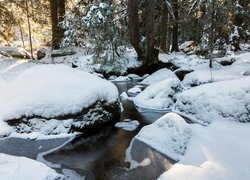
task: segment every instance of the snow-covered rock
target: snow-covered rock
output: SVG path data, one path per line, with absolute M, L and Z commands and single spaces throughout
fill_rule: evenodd
M 233 80 L 224 81 L 207 84 L 192 88 L 177 95 L 176 97 L 177 101 L 174 106 L 175 111 L 182 113 L 186 115 L 195 122 L 200 123 L 205 125 L 210 123 L 214 120 L 221 119 L 225 119 L 243 122 L 249 122 L 250 112 L 250 77 L 244 77 L 244 78 Z
M 16 179 L 23 180 L 35 180 L 33 179 L 40 180 L 57 180 L 64 179 L 64 175 L 59 175 L 56 171 L 37 161 L 22 157 L 11 156 L 6 154 L 0 154 L 0 179 L 3 180 L 12 180 Z
M 208 65 L 209 61 L 203 58 L 199 57 L 196 55 L 187 55 L 182 52 L 178 52 L 178 53 L 175 52 L 170 54 L 166 54 L 160 53 L 159 56 L 159 60 L 165 63 L 169 63 L 169 62 L 173 64 L 177 67 L 178 67 L 182 70 L 192 71 L 193 70 L 199 69 L 202 67 L 208 67 Z
M 192 134 L 192 131 L 188 124 L 185 121 L 185 120 L 178 115 L 173 113 L 168 113 L 157 120 L 157 121 L 150 125 L 143 127 L 139 133 L 137 134 L 135 138 L 145 143 L 156 150 L 164 154 L 170 158 L 176 161 L 180 160 L 179 159 L 185 152 L 187 144 Z
M 170 78 L 153 84 L 149 86 L 134 98 L 134 102 L 137 108 L 142 111 L 147 109 L 154 110 L 166 111 L 171 109 L 173 104 L 174 104 L 173 97 L 181 88 L 180 85 L 180 80 L 176 78 Z
M 250 123 L 241 123 L 230 121 L 221 121 L 217 120 L 219 121 L 215 121 L 210 125 L 205 127 L 200 125 L 194 124 L 189 124 L 193 132 L 193 135 L 188 145 L 185 155 L 181 157 L 179 162 L 174 165 L 159 178 L 159 180 L 196 180 L 200 179 L 204 180 L 217 179 L 221 180 L 236 179 L 243 179 L 247 180 L 250 176 L 250 155 L 249 157 L 250 146 L 248 142 L 250 134 Z
M 187 74 L 183 80 L 183 85 L 186 86 L 197 86 L 202 84 L 211 83 L 211 79 L 213 83 L 214 82 L 228 80 L 238 79 L 242 77 L 243 77 L 242 72 L 247 68 L 244 66 L 234 65 L 236 66 L 228 66 L 217 68 L 211 69 L 208 67 L 202 68 L 193 72 Z
M 142 86 L 136 86 L 134 87 L 129 89 L 128 92 L 129 95 L 134 96 L 142 92 L 141 87 Z
M 124 100 L 128 100 L 129 98 L 126 92 L 122 92 L 124 93 L 121 93 L 120 97 L 122 101 Z
M 250 76 L 250 68 L 246 69 L 245 71 L 243 71 L 242 75 L 245 76 Z
M 130 81 L 132 79 L 127 76 L 120 76 L 111 81 L 116 82 Z
M 177 77 L 174 72 L 173 72 L 170 70 L 166 68 L 162 68 L 164 69 L 161 69 L 157 71 L 143 80 L 141 83 L 144 84 L 150 85 L 154 83 L 159 82 L 166 79 L 171 78 L 177 78 Z
M 112 76 L 108 79 L 114 82 L 122 82 L 126 81 L 137 80 L 141 79 L 141 77 L 135 74 L 130 74 L 126 76 L 121 76 L 114 78 L 114 76 Z
M 12 57 L 19 58 L 25 58 L 29 59 L 30 57 L 29 53 L 27 51 L 22 48 L 8 47 L 0 47 L 0 54 L 6 55 L 4 54 L 6 54 Z
M 0 89 L 0 97 L 1 101 L 0 106 L 0 119 L 6 121 L 16 119 L 29 119 L 38 117 L 44 119 L 67 119 L 71 118 L 78 119 L 77 126 L 84 126 L 80 123 L 87 123 L 83 125 L 90 125 L 95 121 L 99 122 L 109 120 L 115 112 L 119 114 L 118 90 L 112 83 L 90 74 L 79 70 L 76 70 L 64 65 L 38 65 L 25 71 L 11 82 L 7 83 L 4 87 Z
M 120 128 L 127 131 L 132 131 L 136 129 L 140 124 L 137 120 L 132 120 L 126 119 L 121 122 L 116 123 L 115 126 L 115 127 Z

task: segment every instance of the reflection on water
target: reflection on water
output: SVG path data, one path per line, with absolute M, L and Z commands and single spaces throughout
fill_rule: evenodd
M 122 102 L 124 109 L 119 120 L 130 119 L 140 121 L 140 126 L 134 131 L 130 132 L 116 128 L 112 125 L 107 125 L 99 132 L 89 137 L 78 137 L 70 143 L 58 150 L 44 157 L 45 159 L 55 164 L 62 164 L 62 169 L 56 169 L 60 172 L 64 168 L 72 169 L 86 177 L 85 179 L 109 179 L 114 176 L 114 174 L 118 169 L 124 170 L 124 167 L 128 167 L 128 164 L 124 162 L 125 156 L 125 152 L 130 143 L 131 139 L 137 134 L 142 127 L 153 122 L 165 113 L 153 112 L 149 112 L 141 113 L 136 110 L 132 101 L 127 100 Z M 59 146 L 69 139 L 32 140 L 34 141 L 25 139 L 11 138 L 0 139 L 0 153 L 4 153 L 19 156 L 23 156 L 36 159 L 38 153 L 44 152 Z M 120 94 L 135 86 L 138 83 L 135 81 L 131 81 L 127 82 L 123 82 L 115 83 L 118 88 Z
M 99 133 L 88 138 L 84 137 L 80 137 L 75 140 L 61 149 L 46 156 L 47 160 L 57 164 L 57 163 L 62 164 L 70 168 L 75 169 L 87 171 L 87 179 L 93 177 L 96 179 L 107 179 L 106 174 L 108 172 L 112 172 L 113 169 L 128 167 L 128 164 L 124 162 L 125 156 L 125 152 L 130 143 L 131 139 L 136 135 L 143 126 L 153 122 L 165 113 L 155 113 L 153 112 L 139 113 L 134 106 L 133 101 L 127 100 L 122 102 L 124 109 L 121 115 L 121 120 L 126 119 L 138 120 L 140 122 L 140 126 L 134 131 L 130 132 L 119 129 L 112 126 L 108 126 Z M 135 81 L 130 81 L 128 82 L 123 82 L 115 83 L 118 88 L 120 94 L 125 91 L 135 86 L 138 83 Z

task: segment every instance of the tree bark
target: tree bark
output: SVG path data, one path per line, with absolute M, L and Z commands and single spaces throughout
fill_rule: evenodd
M 174 26 L 173 24 L 172 40 L 172 45 L 171 52 L 173 52 L 173 51 L 177 52 L 179 51 L 178 42 L 178 20 L 179 18 L 178 7 L 179 9 L 178 4 L 178 0 L 172 0 L 172 5 L 174 13 L 175 19 Z
M 64 20 L 65 12 L 65 0 L 59 0 L 57 1 L 58 5 L 58 23 L 60 23 Z M 60 43 L 64 36 L 64 32 L 65 30 L 60 26 L 58 26 L 58 30 L 59 34 L 58 35 L 58 39 L 59 43 Z
M 58 7 L 57 0 L 50 0 L 51 17 L 52 29 L 52 49 L 59 49 L 59 40 L 58 36 L 59 32 L 58 25 Z
M 31 29 L 29 15 L 28 2 L 27 3 L 28 0 L 25 1 L 26 8 L 26 12 L 28 25 L 29 35 L 30 49 L 31 55 L 31 59 L 34 59 L 33 52 L 32 37 L 31 33 Z
M 213 50 L 214 40 L 215 32 L 214 34 L 215 28 L 215 21 L 214 23 L 215 19 L 215 0 L 212 0 L 211 15 L 211 19 L 210 21 L 211 25 L 209 35 L 209 60 L 210 58 L 209 63 L 209 67 L 212 68 L 212 58 Z
M 146 52 L 147 52 L 146 60 L 145 64 L 148 65 L 152 63 L 154 63 L 156 57 L 154 45 L 155 45 L 155 33 L 154 29 L 155 21 L 155 0 L 147 0 L 148 4 L 147 5 L 147 12 L 149 13 L 147 17 L 146 24 L 146 32 L 147 44 L 147 48 Z
M 167 38 L 168 24 L 167 26 L 168 20 L 168 11 L 166 5 L 163 4 L 162 14 L 161 21 L 161 36 L 160 49 L 164 52 L 166 53 L 167 51 Z
M 144 59 L 143 54 L 142 47 L 140 45 L 140 40 L 139 23 L 139 17 L 138 12 L 139 4 L 139 0 L 128 0 L 128 5 L 129 23 L 129 30 L 130 42 L 134 48 L 137 54 L 139 60 L 143 60 Z

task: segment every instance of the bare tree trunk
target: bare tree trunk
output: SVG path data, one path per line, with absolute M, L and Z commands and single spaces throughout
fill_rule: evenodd
M 26 5 L 26 12 L 28 25 L 29 35 L 30 49 L 31 55 L 31 59 L 34 59 L 33 53 L 32 38 L 31 33 L 31 29 L 29 15 L 28 2 L 27 3 L 28 0 L 25 1 Z
M 214 38 L 215 24 L 214 20 L 215 22 L 215 0 L 213 0 L 212 3 L 212 10 L 211 21 L 210 19 L 211 25 L 209 35 L 209 60 L 210 58 L 209 63 L 209 67 L 212 68 L 212 56 L 213 52 Z
M 155 33 L 154 29 L 155 21 L 155 0 L 147 0 L 148 3 L 147 8 L 147 12 L 151 13 L 147 15 L 146 28 L 147 46 L 147 50 L 146 62 L 145 62 L 147 65 L 153 63 L 154 63 L 155 59 L 155 55 L 154 51 L 155 51 L 154 47 L 155 43 Z
M 59 43 L 58 36 L 59 32 L 58 27 L 58 11 L 57 11 L 58 9 L 57 0 L 50 0 L 51 17 L 52 27 L 52 49 L 59 49 Z
M 168 11 L 166 5 L 163 4 L 162 16 L 161 21 L 161 36 L 160 49 L 164 52 L 166 53 L 167 51 L 167 32 L 168 28 L 167 30 L 168 26 L 167 24 L 168 20 Z
M 58 6 L 58 23 L 62 22 L 64 20 L 65 12 L 65 0 L 57 0 Z M 58 26 L 58 32 L 59 30 L 58 39 L 59 43 L 60 43 L 64 36 L 64 31 L 65 31 L 62 27 Z
M 172 47 L 171 52 L 175 51 L 176 52 L 180 51 L 179 50 L 178 43 L 178 21 L 179 17 L 177 16 L 179 16 L 178 9 L 178 0 L 173 0 L 172 2 L 173 12 L 174 10 L 175 21 L 173 26 L 172 39 Z
M 139 0 L 128 0 L 128 5 L 129 23 L 129 30 L 130 42 L 134 48 L 137 53 L 139 61 L 144 59 L 142 48 L 140 45 L 140 40 L 139 23 L 139 17 L 138 12 L 139 4 Z

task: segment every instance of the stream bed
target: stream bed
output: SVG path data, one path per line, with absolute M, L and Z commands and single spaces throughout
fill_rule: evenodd
M 128 172 L 129 163 L 124 162 L 126 151 L 132 139 L 140 130 L 145 125 L 152 123 L 166 113 L 164 112 L 149 112 L 141 113 L 137 111 L 132 101 L 128 100 L 124 100 L 122 103 L 124 109 L 122 113 L 119 121 L 126 119 L 137 120 L 140 124 L 136 130 L 132 131 L 127 131 L 117 128 L 112 125 L 105 126 L 101 131 L 90 136 L 86 137 L 81 136 L 76 138 L 59 149 L 57 147 L 61 146 L 70 139 L 67 138 L 43 140 L 32 140 L 13 138 L 0 139 L 0 152 L 20 156 L 24 156 L 29 158 L 36 159 L 39 153 L 48 151 L 47 155 L 44 156 L 45 160 L 53 164 L 60 164 L 60 167 L 54 168 L 59 172 L 64 172 L 66 168 L 72 170 L 83 177 L 78 179 L 152 179 L 154 177 L 158 177 L 165 169 L 160 168 L 159 172 L 155 169 L 151 169 L 156 173 L 153 177 L 148 176 L 143 178 L 141 173 L 148 173 L 153 174 L 150 169 Z M 129 81 L 127 82 L 116 82 L 115 84 L 118 88 L 120 94 L 135 86 L 138 81 Z M 150 152 L 157 158 L 161 158 L 161 155 L 156 152 Z M 72 173 L 69 173 L 72 175 L 68 175 L 69 179 L 76 179 L 76 177 L 73 178 Z M 145 145 L 141 144 L 139 147 L 146 149 Z M 137 153 L 140 156 L 141 149 L 139 148 Z M 152 150 L 148 149 L 147 153 Z

